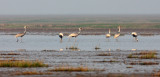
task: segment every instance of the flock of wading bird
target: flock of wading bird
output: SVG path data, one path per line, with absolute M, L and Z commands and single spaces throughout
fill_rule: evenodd
M 16 42 L 20 41 L 19 40 L 18 37 L 21 37 L 21 41 L 22 43 L 22 38 L 26 33 L 27 26 L 24 26 L 24 32 L 23 33 L 19 33 L 14 36 L 18 39 L 17 40 Z M 75 37 L 76 38 L 81 32 L 82 28 L 80 26 L 79 31 L 78 33 L 72 33 L 68 35 L 69 39 L 72 37 Z M 118 31 L 115 35 L 114 33 L 114 37 L 117 41 L 118 39 L 118 38 L 120 35 L 120 26 L 118 26 Z M 133 37 L 134 37 L 137 42 L 138 42 L 137 35 L 137 33 L 135 32 L 133 32 L 131 33 Z M 110 28 L 108 34 L 104 35 L 107 37 L 105 38 L 110 38 L 111 37 L 111 33 L 110 35 L 111 31 Z M 59 33 L 60 40 L 62 41 L 62 39 L 64 35 L 63 33 Z M 75 40 L 76 40 L 77 39 L 75 39 Z

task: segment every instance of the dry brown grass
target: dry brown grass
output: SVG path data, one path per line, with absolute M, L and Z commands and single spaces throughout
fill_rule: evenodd
M 126 57 L 129 58 L 138 58 L 138 56 L 131 54 L 130 54 Z
M 156 55 L 152 54 L 145 54 L 147 55 L 142 55 L 138 58 L 145 59 L 154 59 L 152 58 L 156 59 L 158 57 Z
M 153 59 L 157 58 L 156 53 L 157 55 L 157 51 L 142 51 L 138 53 L 133 53 L 128 55 L 127 58 L 134 58 L 147 59 Z
M 111 56 L 111 53 L 101 53 L 96 56 Z
M 81 72 L 94 71 L 101 71 L 103 70 L 89 68 L 87 67 L 81 66 L 77 67 L 67 66 L 63 66 L 59 67 L 56 67 L 53 69 L 48 70 L 51 71 L 62 71 L 75 72 Z
M 0 55 L 20 55 L 20 53 L 15 53 L 9 52 L 11 53 L 1 53 Z
M 66 49 L 73 51 L 80 51 L 80 49 L 76 46 L 69 46 L 71 47 L 66 47 Z
M 160 63 L 156 62 L 153 62 L 149 61 L 147 62 L 131 62 L 130 65 L 158 65 Z
M 152 54 L 156 55 L 157 53 L 157 51 L 142 51 L 138 53 L 132 53 L 135 55 L 141 55 Z
M 109 61 L 104 60 L 102 61 L 93 61 L 96 62 L 110 62 L 110 63 L 114 62 L 118 62 L 120 61 L 112 60 L 107 60 Z
M 15 75 L 51 75 L 53 73 L 49 72 L 43 72 L 31 71 L 26 71 L 22 72 L 16 72 Z
M 96 45 L 95 50 L 97 50 L 101 49 L 98 45 L 97 47 Z
M 126 66 L 126 68 L 133 68 L 133 66 Z
M 153 76 L 156 77 L 160 77 L 160 70 L 157 72 L 153 73 Z
M 23 60 L 18 60 L 13 59 L 9 60 L 0 60 L 0 62 L 3 62 L 8 61 L 6 62 L 13 61 L 25 61 Z

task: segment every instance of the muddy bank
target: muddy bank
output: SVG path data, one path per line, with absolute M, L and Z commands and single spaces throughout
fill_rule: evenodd
M 85 74 L 75 72 L 71 73 L 72 72 L 63 72 L 53 73 L 50 75 L 17 75 L 13 74 L 17 72 L 14 72 L 13 71 L 11 72 L 11 71 L 7 73 L 6 72 L 0 72 L 2 74 L 0 76 L 3 77 L 154 77 L 154 75 L 152 74 L 143 74 L 145 73 L 137 74 L 131 74 L 117 73 L 111 73 L 107 74 L 99 73 L 83 73 Z M 8 73 L 12 73 L 10 75 Z
M 78 29 L 29 29 L 27 30 L 28 34 L 36 34 L 34 33 L 39 34 L 49 34 L 47 33 L 53 34 L 57 34 L 61 32 L 62 32 L 67 35 L 68 34 L 74 32 L 78 32 Z M 130 34 L 132 32 L 136 32 L 140 34 L 160 34 L 160 29 L 121 29 L 121 34 Z M 102 35 L 108 33 L 108 29 L 86 29 L 84 27 L 81 33 L 83 35 Z M 1 34 L 14 34 L 19 33 L 24 31 L 24 29 L 0 29 Z M 111 34 L 115 34 L 117 31 L 117 29 L 111 29 Z
M 64 77 L 68 76 L 73 77 L 105 77 L 103 76 L 110 77 L 118 77 L 116 76 L 126 77 L 130 76 L 135 77 L 150 77 L 154 75 L 159 75 L 155 73 L 158 72 L 160 68 L 159 65 L 160 61 L 159 60 L 159 55 L 160 51 L 152 50 L 154 51 L 140 50 L 134 51 L 128 50 L 104 51 L 82 51 L 70 50 L 66 51 L 50 50 L 33 51 L 23 50 L 14 50 L 12 51 L 0 51 L 0 55 L 1 55 L 0 59 L 3 60 L 29 60 L 39 60 L 44 62 L 44 63 L 49 65 L 49 67 L 35 67 L 31 68 L 7 67 L 0 67 L 0 76 L 3 77 L 50 77 Z M 80 67 L 78 66 L 96 69 L 100 69 L 98 70 L 84 71 L 74 71 L 70 70 L 58 71 L 50 71 L 48 70 L 53 69 L 60 66 L 73 67 Z M 25 75 L 21 74 L 15 74 L 18 72 L 22 72 L 24 71 L 40 71 L 44 73 L 49 72 L 51 73 L 46 74 L 40 74 L 42 75 L 36 74 L 38 75 L 29 74 Z M 142 56 L 144 56 L 143 52 L 147 54 L 147 52 L 151 53 L 153 52 L 156 57 L 157 58 L 153 58 L 151 57 L 148 59 L 139 57 Z M 151 64 L 144 65 L 138 64 L 142 62 Z M 156 62 L 159 63 L 155 65 L 154 63 L 152 66 L 152 62 Z M 130 54 L 134 55 L 131 58 L 130 56 L 129 58 Z M 136 65 L 132 65 L 131 63 L 136 63 Z M 15 54 L 20 54 L 18 55 L 13 55 Z M 12 53 L 12 55 L 10 54 L 8 53 Z

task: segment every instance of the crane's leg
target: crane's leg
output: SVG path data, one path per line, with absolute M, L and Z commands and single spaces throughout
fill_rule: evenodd
M 76 41 L 76 36 L 75 38 L 75 43 Z
M 137 36 L 136 38 L 135 36 L 135 40 L 138 42 Z
M 116 37 L 116 42 L 118 42 L 118 39 Z
M 68 42 L 69 42 L 71 38 L 70 36 Z
M 107 38 L 108 43 L 109 42 L 109 38 Z
M 21 43 L 22 41 L 22 36 L 21 38 Z
M 18 42 L 18 38 L 16 36 L 17 40 L 16 42 Z
M 62 37 L 60 40 L 60 43 L 62 43 Z

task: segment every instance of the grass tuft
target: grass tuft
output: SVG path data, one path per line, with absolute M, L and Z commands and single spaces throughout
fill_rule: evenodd
M 160 63 L 156 62 L 153 62 L 149 61 L 147 62 L 131 62 L 130 65 L 158 65 Z
M 157 56 L 153 54 L 148 54 L 140 56 L 141 59 L 150 59 L 155 58 L 153 59 L 157 58 Z
M 20 53 L 3 53 L 1 54 L 0 55 L 20 55 Z
M 160 77 L 160 70 L 157 72 L 153 73 L 153 76 L 156 77 Z
M 156 54 L 157 56 L 157 52 L 155 51 L 142 51 L 138 53 L 133 53 L 128 55 L 127 58 L 134 58 L 147 59 L 153 59 L 157 58 Z
M 31 71 L 26 71 L 22 72 L 16 72 L 15 75 L 51 75 L 53 73 L 49 72 L 43 72 Z
M 97 47 L 96 45 L 95 50 L 97 50 L 101 49 L 98 45 Z
M 70 46 L 68 49 L 67 47 L 65 48 L 73 51 L 80 51 L 80 49 L 76 46 Z
M 42 63 L 44 62 L 38 61 L 23 61 L 25 60 L 21 61 L 13 61 L 9 60 L 7 61 L 8 60 L 0 62 L 0 67 L 47 67 L 49 65 Z
M 111 53 L 101 53 L 96 56 L 111 56 Z
M 67 66 L 63 66 L 61 67 L 55 67 L 55 68 L 48 71 L 62 71 L 75 72 L 81 72 L 94 71 L 100 71 L 102 70 L 87 68 L 89 67 L 82 67 L 84 66 L 76 67 Z
M 126 57 L 129 58 L 137 58 L 139 57 L 132 54 L 130 54 Z
M 150 54 L 156 55 L 157 53 L 157 51 L 142 51 L 138 53 L 132 53 L 135 55 L 144 55 L 149 54 L 152 55 Z

